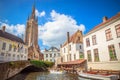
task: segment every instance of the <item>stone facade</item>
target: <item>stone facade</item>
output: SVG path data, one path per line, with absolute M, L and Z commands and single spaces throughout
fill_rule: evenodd
M 38 20 L 35 15 L 35 6 L 33 6 L 32 11 L 32 13 L 30 17 L 29 16 L 27 22 L 26 26 L 25 39 L 25 44 L 28 45 L 28 58 L 34 60 L 40 60 L 40 55 L 41 57 L 40 53 L 41 55 L 40 50 L 38 43 Z
M 95 28 L 86 34 L 83 39 L 84 45 L 84 49 L 85 59 L 87 59 L 88 63 L 88 69 L 90 69 L 90 67 L 94 69 L 98 69 L 113 70 L 120 70 L 120 13 L 118 13 L 118 14 L 109 19 L 106 18 L 108 17 L 104 17 L 103 20 L 103 22 L 95 27 Z

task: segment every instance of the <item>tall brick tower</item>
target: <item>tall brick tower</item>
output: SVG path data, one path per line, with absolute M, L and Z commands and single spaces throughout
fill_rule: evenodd
M 38 20 L 35 15 L 35 5 L 33 5 L 32 11 L 32 15 L 31 13 L 30 18 L 29 16 L 27 22 L 26 26 L 25 39 L 25 44 L 28 45 L 28 57 L 29 59 L 38 60 L 40 59 L 40 50 L 38 44 Z

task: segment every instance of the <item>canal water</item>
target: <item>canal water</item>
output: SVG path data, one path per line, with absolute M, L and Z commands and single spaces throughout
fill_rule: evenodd
M 79 80 L 78 77 L 78 75 L 70 74 L 52 74 L 48 72 L 32 72 L 34 73 L 30 73 L 30 74 L 26 76 L 25 80 Z
M 93 80 L 93 79 L 87 79 L 87 78 L 78 77 L 78 75 L 74 74 L 65 73 L 65 74 L 52 74 L 48 72 L 33 72 L 28 74 L 28 73 L 20 73 L 13 77 L 12 78 L 6 80 Z M 94 79 L 95 80 L 95 79 Z M 97 80 L 97 79 L 96 79 Z

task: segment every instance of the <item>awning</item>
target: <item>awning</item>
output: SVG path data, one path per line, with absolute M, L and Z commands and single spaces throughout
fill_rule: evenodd
M 80 64 L 86 61 L 85 59 L 80 59 L 78 60 L 70 61 L 68 62 L 64 62 L 57 65 L 73 65 Z

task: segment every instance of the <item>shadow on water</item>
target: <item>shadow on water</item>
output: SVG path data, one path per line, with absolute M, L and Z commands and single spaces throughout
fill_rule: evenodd
M 33 72 L 37 72 L 48 71 L 46 69 L 40 68 L 34 66 L 30 66 L 24 69 L 19 73 L 12 77 L 6 80 L 25 80 L 26 77 L 29 73 Z
M 16 75 L 6 80 L 25 80 L 25 79 L 28 74 L 29 73 L 20 73 Z

